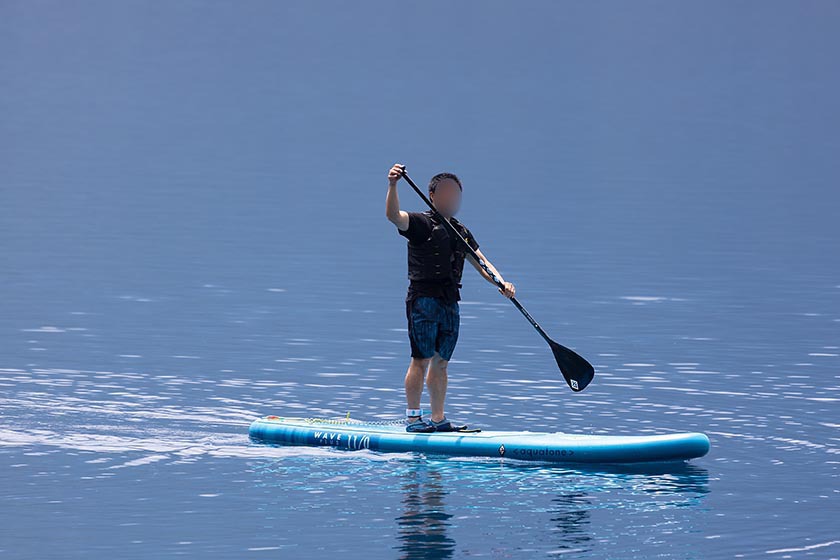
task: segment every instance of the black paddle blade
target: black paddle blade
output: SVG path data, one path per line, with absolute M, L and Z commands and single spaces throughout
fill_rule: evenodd
M 595 374 L 594 367 L 585 359 L 570 349 L 550 340 L 549 344 L 553 352 L 556 362 L 569 386 L 573 391 L 578 392 L 584 390 L 593 379 Z

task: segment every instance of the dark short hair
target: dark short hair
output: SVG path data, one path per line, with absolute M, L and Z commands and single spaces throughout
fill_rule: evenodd
M 434 193 L 439 182 L 445 179 L 453 179 L 458 185 L 460 190 L 463 190 L 461 183 L 458 177 L 454 173 L 445 172 L 434 175 L 430 181 L 428 188 L 429 193 Z

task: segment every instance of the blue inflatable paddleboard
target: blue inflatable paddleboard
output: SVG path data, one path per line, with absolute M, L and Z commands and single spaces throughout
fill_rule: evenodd
M 256 442 L 287 445 L 324 446 L 350 450 L 366 449 L 381 452 L 418 452 L 459 456 L 509 458 L 525 460 L 571 463 L 634 463 L 690 460 L 706 455 L 711 447 L 708 437 L 701 433 L 675 433 L 659 435 L 626 436 L 620 435 L 591 435 L 520 431 L 436 432 L 427 434 L 406 432 L 404 422 L 368 422 L 352 419 L 328 419 L 267 416 L 253 421 L 249 429 L 249 437 Z

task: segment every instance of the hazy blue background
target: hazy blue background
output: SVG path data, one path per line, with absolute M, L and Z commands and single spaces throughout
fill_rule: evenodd
M 819 1 L 633 2 L 53 2 L 0 0 L 0 555 L 10 558 L 312 557 L 377 558 L 543 557 L 588 558 L 838 557 L 840 445 L 840 263 L 838 259 L 840 180 L 840 3 Z M 465 185 L 461 218 L 545 330 L 595 363 L 597 378 L 583 394 L 568 392 L 544 343 L 510 303 L 469 270 L 464 281 L 461 337 L 450 367 L 448 416 L 486 428 L 611 433 L 707 432 L 713 442 L 710 455 L 678 469 L 577 469 L 538 465 L 264 447 L 247 441 L 250 420 L 271 413 L 393 418 L 403 414 L 402 381 L 409 353 L 405 329 L 405 241 L 383 217 L 387 170 L 397 161 L 422 185 L 438 171 L 456 171 Z M 420 199 L 402 182 L 403 208 L 422 211 Z

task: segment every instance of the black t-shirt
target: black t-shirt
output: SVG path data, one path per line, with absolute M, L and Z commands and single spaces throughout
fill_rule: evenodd
M 414 298 L 422 296 L 440 297 L 449 302 L 460 301 L 460 296 L 458 285 L 453 282 L 426 282 L 410 281 L 406 302 L 411 302 Z M 409 220 L 408 228 L 404 231 L 397 229 L 398 233 L 412 243 L 424 243 L 431 234 L 434 224 L 432 220 L 434 213 L 430 210 L 425 212 L 408 212 Z M 450 222 L 474 250 L 478 249 L 479 245 L 468 228 L 454 218 L 450 218 Z M 454 252 L 460 242 L 457 237 L 449 233 L 450 241 Z

